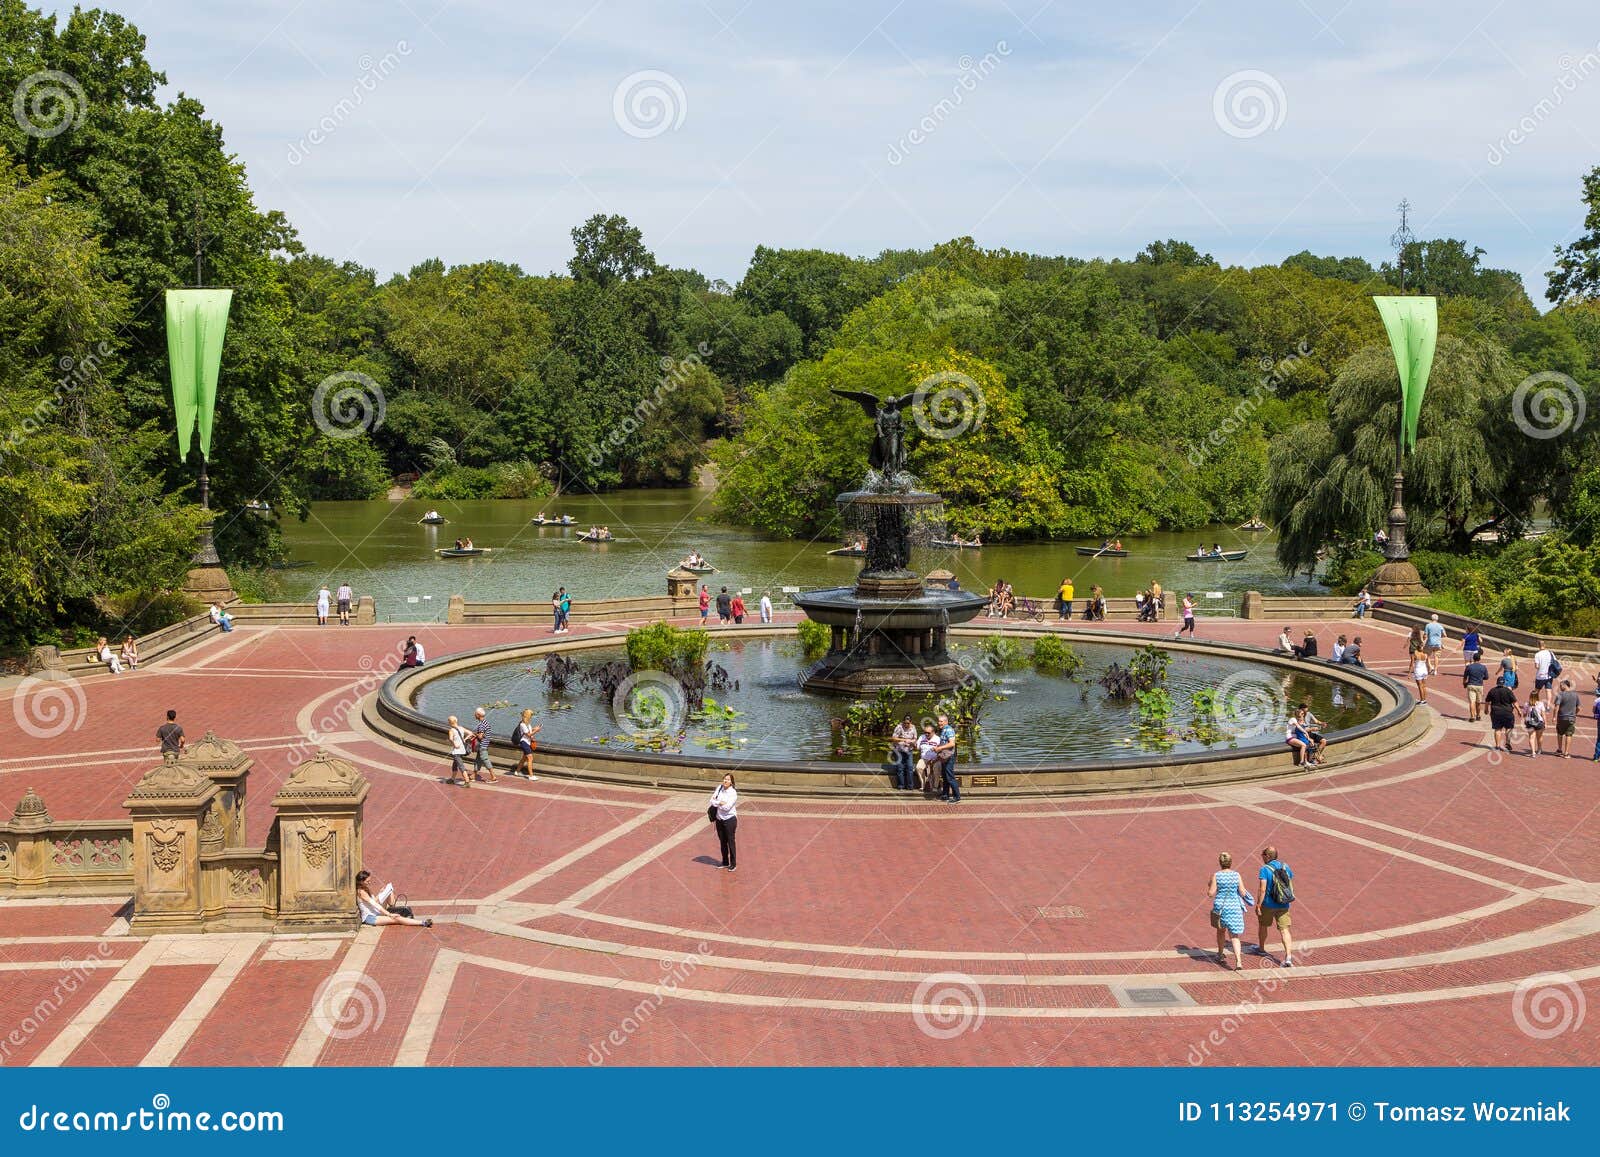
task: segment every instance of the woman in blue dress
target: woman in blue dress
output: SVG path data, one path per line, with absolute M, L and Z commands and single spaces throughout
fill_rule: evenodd
M 1242 953 L 1241 938 L 1244 928 L 1244 908 L 1254 908 L 1254 899 L 1244 890 L 1239 873 L 1231 868 L 1231 854 L 1224 852 L 1218 856 L 1219 869 L 1213 876 L 1208 887 L 1208 895 L 1212 901 L 1211 923 L 1217 932 L 1217 955 L 1219 964 L 1227 964 L 1226 950 L 1227 942 L 1231 937 L 1234 959 L 1233 970 L 1242 970 Z

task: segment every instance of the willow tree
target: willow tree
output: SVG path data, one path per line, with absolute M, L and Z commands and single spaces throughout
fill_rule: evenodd
M 1415 544 L 1432 542 L 1464 549 L 1478 531 L 1527 519 L 1549 476 L 1543 449 L 1551 444 L 1526 437 L 1513 421 L 1511 396 L 1521 375 L 1498 343 L 1440 337 L 1414 449 L 1406 457 L 1405 499 Z M 1360 542 L 1385 523 L 1394 468 L 1394 432 L 1399 425 L 1400 386 L 1390 349 L 1374 344 L 1348 358 L 1329 389 L 1326 419 L 1300 424 L 1275 441 L 1270 452 L 1265 515 L 1279 529 L 1278 562 L 1290 572 L 1312 566 L 1321 547 L 1341 541 Z

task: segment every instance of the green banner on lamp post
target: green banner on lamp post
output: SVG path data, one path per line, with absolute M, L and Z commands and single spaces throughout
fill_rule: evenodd
M 1400 445 L 1402 449 L 1415 449 L 1420 410 L 1435 352 L 1438 326 L 1436 298 L 1429 296 L 1374 296 L 1374 301 L 1384 322 L 1398 370 L 1401 388 L 1401 416 Z
M 192 437 L 198 430 L 201 458 L 209 460 L 220 362 L 233 290 L 229 289 L 183 289 L 166 291 L 166 322 L 171 381 L 180 457 L 187 458 Z

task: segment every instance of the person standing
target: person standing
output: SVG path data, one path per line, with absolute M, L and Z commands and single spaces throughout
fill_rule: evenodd
M 490 754 L 491 726 L 486 717 L 486 708 L 478 707 L 474 713 L 476 723 L 472 733 L 470 744 L 474 757 L 473 778 L 480 782 L 484 781 L 483 772 L 488 771 L 487 782 L 494 783 L 499 781 L 491 763 Z
M 1483 714 L 1483 703 L 1484 689 L 1489 676 L 1488 667 L 1477 658 L 1477 652 L 1472 652 L 1473 656 L 1463 670 L 1463 686 L 1467 695 L 1469 707 L 1469 722 L 1477 722 Z
M 759 612 L 761 624 L 771 624 L 773 615 L 773 605 L 770 596 L 770 592 L 764 592 L 759 603 Z
M 1560 685 L 1560 689 L 1555 697 L 1556 731 L 1558 750 L 1557 754 L 1562 758 L 1569 758 L 1571 745 L 1576 728 L 1576 721 L 1580 705 L 1580 697 L 1572 688 L 1571 680 L 1563 680 Z
M 1417 690 L 1418 703 L 1427 704 L 1427 694 L 1426 685 L 1430 672 L 1429 662 L 1425 654 L 1420 651 L 1414 651 L 1411 656 L 1412 668 L 1412 673 Z
M 571 596 L 566 590 L 564 586 L 558 589 L 561 633 L 570 633 Z
M 1182 624 L 1179 631 L 1175 634 L 1175 638 L 1181 638 L 1184 633 L 1188 633 L 1191 637 L 1195 637 L 1195 603 L 1192 594 L 1186 594 L 1183 599 L 1181 608 L 1182 618 Z
M 1164 617 L 1164 593 L 1161 584 L 1157 581 L 1152 581 L 1150 588 L 1150 593 L 1153 603 L 1156 621 L 1161 621 Z
M 707 585 L 702 582 L 698 598 L 698 607 L 702 626 L 706 625 L 708 621 L 710 602 L 711 597 Z
M 1523 714 L 1524 726 L 1527 732 L 1530 744 L 1530 757 L 1536 757 L 1542 754 L 1542 742 L 1546 724 L 1546 708 L 1539 690 L 1535 689 L 1529 692 L 1528 702 Z
M 1069 621 L 1072 616 L 1072 606 L 1075 596 L 1075 588 L 1071 577 L 1064 577 L 1058 587 L 1057 601 L 1058 621 Z
M 177 755 L 182 753 L 186 746 L 184 730 L 176 721 L 178 712 L 174 709 L 167 709 L 165 722 L 157 728 L 156 735 L 160 743 L 160 753 L 164 756 L 169 753 Z
M 940 762 L 938 754 L 939 739 L 932 722 L 928 721 L 923 724 L 923 731 L 917 740 L 919 759 L 915 769 L 922 777 L 921 785 L 925 794 L 932 793 L 939 780 L 939 772 Z
M 1294 875 L 1291 868 L 1279 858 L 1277 848 L 1268 845 L 1261 853 L 1263 864 L 1258 876 L 1260 884 L 1260 901 L 1258 907 L 1258 934 L 1257 953 L 1266 955 L 1269 934 L 1274 926 L 1278 929 L 1283 946 L 1283 967 L 1293 967 L 1290 908 L 1295 897 L 1292 883 Z
M 731 873 L 736 872 L 737 793 L 732 773 L 725 775 L 710 799 L 715 810 L 714 821 L 719 841 L 721 856 L 721 867 Z
M 1234 956 L 1234 971 L 1243 970 L 1241 939 L 1244 928 L 1243 911 L 1245 907 L 1253 907 L 1253 900 L 1244 890 L 1239 873 L 1231 868 L 1231 855 L 1225 852 L 1218 855 L 1219 869 L 1213 875 L 1206 891 L 1212 902 L 1211 922 L 1217 933 L 1217 958 L 1219 964 L 1227 964 L 1226 943 L 1231 939 Z
M 1516 695 L 1506 683 L 1506 676 L 1502 674 L 1494 687 L 1485 696 L 1485 702 L 1488 706 L 1493 746 L 1498 749 L 1502 747 L 1507 753 L 1511 752 L 1511 734 L 1514 728 L 1517 705 Z
M 954 804 L 960 803 L 960 785 L 956 770 L 957 733 L 946 714 L 942 713 L 938 717 L 938 745 L 935 752 L 941 763 L 942 784 L 939 799 Z
M 1546 644 L 1542 644 L 1533 656 L 1534 674 L 1534 689 L 1541 701 L 1548 702 L 1555 676 L 1559 673 L 1559 664 L 1553 651 Z
M 746 608 L 742 598 L 742 594 L 736 592 L 731 599 L 730 609 L 735 625 L 741 625 L 746 613 Z
M 513 727 L 512 740 L 521 753 L 517 764 L 509 774 L 516 775 L 521 774 L 531 781 L 536 781 L 538 777 L 533 772 L 533 753 L 535 749 L 535 737 L 543 726 L 531 723 L 534 713 L 532 709 L 523 709 L 519 722 Z
M 447 736 L 451 759 L 451 774 L 446 782 L 463 786 L 470 787 L 472 780 L 468 777 L 465 761 L 467 750 L 467 731 L 459 725 L 458 716 L 452 715 L 447 718 L 448 727 Z
M 1446 632 L 1445 628 L 1439 621 L 1438 614 L 1433 614 L 1423 629 L 1424 650 L 1430 674 L 1434 675 L 1438 674 L 1438 662 Z
M 915 785 L 916 744 L 918 732 L 911 716 L 907 715 L 891 733 L 891 758 L 894 765 L 897 790 L 912 790 Z
M 341 583 L 336 592 L 338 614 L 341 625 L 350 626 L 351 618 L 351 606 L 353 599 L 353 591 L 350 584 L 346 581 Z
M 319 590 L 316 599 L 316 615 L 319 626 L 326 626 L 329 616 L 332 596 L 328 587 L 324 584 Z
M 716 607 L 720 625 L 726 625 L 732 618 L 732 606 L 727 586 L 721 587 L 716 599 Z

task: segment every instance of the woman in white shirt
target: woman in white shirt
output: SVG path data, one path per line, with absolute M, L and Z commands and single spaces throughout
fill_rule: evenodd
M 1418 701 L 1423 704 L 1427 703 L 1426 683 L 1430 673 L 1427 659 L 1423 653 L 1419 652 L 1413 656 L 1412 673 L 1417 689 Z
M 773 615 L 773 605 L 769 593 L 764 593 L 759 602 L 759 607 L 760 621 L 763 623 L 771 623 Z
M 730 873 L 736 871 L 737 792 L 733 775 L 728 773 L 711 797 L 711 803 L 715 808 L 715 825 L 719 840 L 722 861 L 720 867 L 727 869 Z
M 324 585 L 320 589 L 316 598 L 316 615 L 319 626 L 326 625 L 329 616 L 332 596 L 330 590 Z
M 371 872 L 364 870 L 358 872 L 356 894 L 358 914 L 363 924 L 374 926 L 401 925 L 419 927 L 433 927 L 433 919 L 416 919 L 393 911 L 371 894 L 369 882 Z
M 467 753 L 466 744 L 467 731 L 459 725 L 458 717 L 452 714 L 448 719 L 448 738 L 451 760 L 451 773 L 446 782 L 470 787 L 472 782 L 466 771 L 465 758 Z
M 118 657 L 112 650 L 106 636 L 100 636 L 96 646 L 96 657 L 99 662 L 105 665 L 111 674 L 121 674 L 122 666 Z

